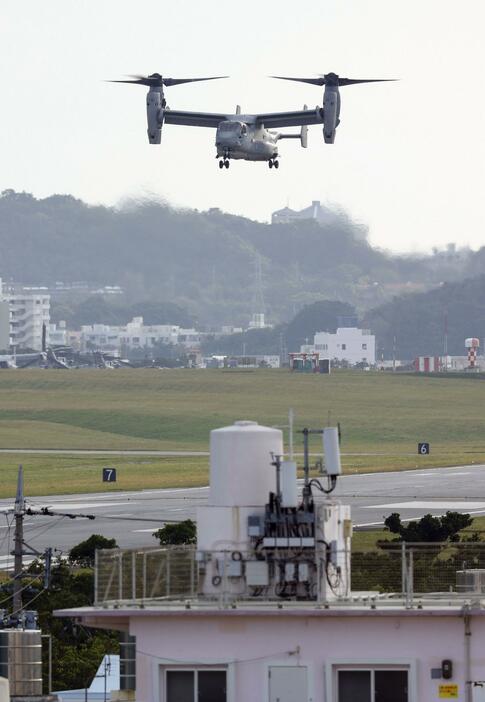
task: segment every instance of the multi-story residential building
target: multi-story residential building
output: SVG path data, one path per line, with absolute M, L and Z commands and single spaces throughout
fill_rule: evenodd
M 8 302 L 0 299 L 0 350 L 5 351 L 9 350 L 10 342 L 10 313 L 9 306 Z
M 374 365 L 376 361 L 375 354 L 375 337 L 370 331 L 360 329 L 356 327 L 339 327 L 335 333 L 325 332 L 317 332 L 314 337 L 314 341 L 313 345 L 301 345 L 301 352 L 308 353 L 319 352 L 320 356 L 326 358 L 333 360 L 343 361 L 353 365 L 360 363 L 366 363 L 370 365 Z
M 4 293 L 4 300 L 8 301 L 10 321 L 10 346 L 19 349 L 25 349 L 42 350 L 43 336 L 43 326 L 48 332 L 50 317 L 50 296 L 43 292 L 32 293 L 21 289 L 13 289 Z M 48 335 L 45 340 L 48 342 Z
M 196 330 L 192 328 L 188 329 L 180 328 L 178 332 L 177 343 L 187 348 L 198 348 L 200 344 L 202 334 Z
M 2 281 L 0 277 L 0 350 L 5 351 L 9 350 L 10 340 L 10 314 L 8 301 L 3 297 L 3 290 Z
M 142 317 L 135 317 L 132 321 L 123 326 L 113 326 L 101 324 L 86 325 L 81 327 L 81 346 L 83 350 L 93 349 L 113 352 L 125 349 L 135 349 L 152 348 L 158 344 L 175 345 L 182 345 L 188 348 L 194 348 L 199 345 L 201 336 L 195 329 L 185 329 L 175 325 L 145 325 Z
M 60 321 L 59 324 L 49 324 L 48 335 L 49 345 L 53 347 L 60 346 L 64 346 L 69 344 L 67 328 L 65 321 Z
M 46 324 L 46 342 L 48 338 L 48 333 L 50 314 L 50 296 L 43 290 L 33 291 L 24 287 L 8 286 L 3 284 L 0 277 L 0 350 L 9 350 L 11 346 L 17 350 L 27 348 L 42 351 L 43 335 L 43 328 Z

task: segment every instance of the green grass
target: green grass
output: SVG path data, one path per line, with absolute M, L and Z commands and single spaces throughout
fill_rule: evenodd
M 208 485 L 208 458 L 168 458 L 138 456 L 130 457 L 69 456 L 25 455 L 0 455 L 0 498 L 14 496 L 16 487 L 18 464 L 22 464 L 24 469 L 25 491 L 27 496 L 137 490 L 153 488 L 184 487 Z M 117 467 L 117 483 L 102 483 L 102 470 L 104 466 Z
M 479 376 L 458 378 L 343 371 L 328 376 L 292 374 L 287 371 L 225 372 L 218 370 L 109 370 L 50 371 L 32 370 L 0 372 L 0 448 L 133 449 L 208 450 L 209 430 L 243 419 L 252 419 L 267 425 L 286 425 L 289 406 L 295 410 L 296 429 L 306 426 L 317 427 L 341 421 L 343 433 L 342 447 L 344 470 L 350 473 L 485 462 L 485 383 Z M 114 460 L 109 458 L 49 457 L 9 456 L 0 459 L 2 475 L 0 494 L 12 488 L 7 466 L 15 466 L 19 461 L 32 466 L 33 494 L 99 489 L 99 485 L 89 488 L 100 466 Z M 126 466 L 125 483 L 116 486 L 123 489 L 180 483 L 180 474 L 186 482 L 207 482 L 206 462 L 192 459 L 186 464 L 194 467 L 177 472 L 175 463 L 146 458 L 146 471 L 139 468 L 141 459 L 116 459 L 115 463 Z M 430 441 L 432 454 L 425 458 L 417 455 L 417 441 Z M 295 435 L 295 450 L 301 450 L 300 436 Z M 320 447 L 316 437 L 310 450 L 317 452 Z M 59 486 L 59 476 L 68 476 L 69 481 Z

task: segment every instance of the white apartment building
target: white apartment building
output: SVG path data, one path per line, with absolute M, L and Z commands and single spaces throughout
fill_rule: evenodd
M 29 289 L 12 287 L 11 289 L 3 285 L 0 277 L 0 349 L 6 350 L 10 347 L 14 347 L 18 350 L 28 348 L 35 350 L 42 350 L 42 344 L 43 326 L 46 325 L 47 336 L 46 341 L 48 341 L 48 335 L 50 316 L 50 297 L 43 289 L 35 292 Z
M 65 346 L 69 344 L 67 328 L 65 321 L 60 321 L 58 325 L 56 324 L 49 324 L 48 335 L 49 345 L 53 347 L 61 346 Z
M 339 361 L 345 361 L 352 365 L 363 362 L 373 366 L 376 362 L 375 347 L 375 336 L 371 334 L 369 330 L 364 330 L 354 327 L 339 327 L 335 333 L 325 332 L 317 332 L 314 337 L 314 341 L 313 345 L 301 345 L 301 352 L 310 353 L 319 352 L 321 358 L 337 359 Z
M 85 325 L 81 327 L 81 349 L 86 350 L 101 350 L 111 352 L 119 351 L 123 348 L 134 349 L 152 348 L 158 344 L 182 345 L 188 348 L 196 347 L 200 342 L 200 333 L 193 329 L 185 329 L 175 325 L 145 325 L 142 317 L 135 317 L 126 326 L 114 326 L 101 324 Z
M 48 329 L 50 318 L 50 296 L 45 294 L 25 294 L 23 291 L 18 293 L 9 293 L 8 298 L 10 309 L 10 345 L 18 349 L 27 348 L 42 351 L 42 344 L 43 324 Z
M 249 329 L 258 329 L 271 328 L 272 325 L 265 323 L 265 313 L 253 313 L 251 319 L 249 323 Z
M 8 302 L 1 299 L 0 296 L 0 351 L 8 351 L 10 344 L 10 313 L 9 306 Z

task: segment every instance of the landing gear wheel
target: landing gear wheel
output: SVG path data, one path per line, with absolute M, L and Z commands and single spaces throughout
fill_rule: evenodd
M 230 164 L 229 160 L 226 159 L 224 163 L 226 169 L 228 169 L 230 165 Z
M 219 167 L 221 170 L 224 166 L 224 161 L 221 159 L 219 162 Z
M 278 160 L 274 160 L 273 164 L 276 169 L 279 168 L 279 162 Z
M 273 162 L 274 161 L 270 160 L 268 161 L 268 165 L 270 169 L 273 168 Z

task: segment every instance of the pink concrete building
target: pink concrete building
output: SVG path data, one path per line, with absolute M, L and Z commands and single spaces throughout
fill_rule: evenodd
M 284 458 L 281 431 L 243 422 L 211 433 L 211 489 L 209 503 L 198 510 L 198 547 L 102 551 L 97 553 L 95 606 L 57 613 L 81 620 L 86 626 L 121 630 L 136 639 L 136 689 L 120 698 L 144 702 L 428 702 L 451 699 L 473 702 L 485 702 L 485 613 L 483 592 L 485 552 L 480 544 L 446 545 L 446 549 L 399 545 L 375 555 L 351 553 L 349 509 L 333 499 L 330 494 L 341 470 L 336 429 L 303 430 L 306 456 L 310 434 L 323 434 L 326 477 L 310 478 L 307 464 L 301 497 L 296 490 L 296 465 Z M 318 485 L 325 491 L 320 499 L 311 492 Z M 357 591 L 351 590 L 351 568 Z
M 98 608 L 68 612 L 90 626 L 125 630 L 137 637 L 137 672 L 136 701 L 141 702 L 364 702 L 429 702 L 445 698 L 476 702 L 485 699 L 485 691 L 479 684 L 485 680 L 485 623 L 483 608 L 457 604 L 428 603 L 421 608 L 382 601 L 375 607 L 346 604 L 324 606 L 292 603 L 240 605 L 226 608 L 204 605 L 187 607 L 182 603 L 167 603 Z M 443 661 L 451 661 L 451 678 L 444 678 Z

